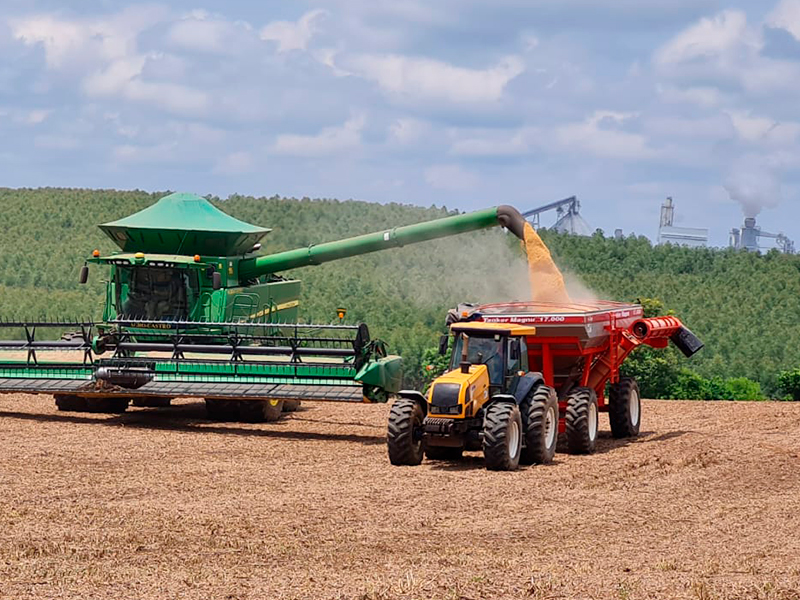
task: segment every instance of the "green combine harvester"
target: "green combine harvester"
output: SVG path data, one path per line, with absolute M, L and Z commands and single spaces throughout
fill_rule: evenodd
M 200 196 L 176 193 L 131 216 L 99 226 L 121 250 L 105 257 L 96 249 L 80 271 L 80 283 L 88 281 L 90 263 L 108 269 L 103 315 L 100 321 L 45 322 L 29 321 L 0 323 L 0 328 L 16 330 L 18 339 L 0 340 L 0 393 L 52 393 L 60 410 L 95 412 L 123 412 L 131 401 L 137 406 L 166 406 L 175 397 L 202 397 L 210 417 L 220 420 L 270 421 L 306 400 L 385 402 L 401 388 L 402 358 L 389 355 L 383 342 L 371 339 L 366 325 L 314 325 L 297 323 L 301 281 L 280 276 L 283 271 L 499 225 L 523 238 L 524 219 L 515 208 L 503 206 L 265 256 L 258 256 L 260 241 L 270 230 L 234 219 Z M 58 340 L 36 338 L 43 329 L 55 337 L 64 330 L 72 330 Z

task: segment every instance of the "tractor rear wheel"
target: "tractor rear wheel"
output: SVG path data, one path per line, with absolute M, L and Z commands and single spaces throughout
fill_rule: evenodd
M 284 400 L 283 405 L 283 412 L 293 412 L 298 410 L 301 404 L 301 400 Z
M 121 397 L 86 397 L 88 412 L 99 413 L 119 414 L 126 411 L 130 402 L 129 398 Z
M 422 426 L 424 418 L 424 411 L 417 401 L 407 398 L 399 398 L 394 401 L 389 414 L 387 433 L 387 442 L 389 458 L 392 465 L 418 465 L 422 462 L 423 454 Z
M 559 414 L 557 397 L 554 389 L 545 385 L 539 385 L 535 390 L 531 398 L 523 403 L 523 407 L 526 411 L 525 439 L 526 445 L 522 453 L 522 464 L 545 464 L 551 462 L 555 454 L 558 438 Z
M 54 398 L 56 406 L 59 411 L 86 412 L 88 411 L 88 406 L 86 398 L 74 395 L 60 394 L 55 394 Z
M 172 399 L 168 397 L 158 397 L 155 396 L 151 397 L 137 397 L 132 399 L 133 406 L 137 407 L 156 408 L 169 407 Z
M 497 402 L 490 405 L 486 412 L 484 419 L 483 438 L 483 448 L 486 466 L 488 470 L 507 471 L 516 470 L 519 465 L 523 441 L 523 431 L 521 415 L 518 406 L 510 402 Z
M 463 447 L 428 446 L 425 449 L 425 457 L 431 460 L 457 460 L 461 459 L 463 452 Z
M 610 385 L 609 402 L 609 420 L 613 438 L 635 437 L 639 435 L 641 418 L 641 403 L 638 383 L 634 377 L 622 377 L 618 383 Z
M 567 445 L 570 454 L 590 454 L 595 450 L 598 428 L 598 407 L 596 391 L 587 387 L 580 387 L 572 390 L 568 395 L 565 422 Z
M 240 419 L 245 422 L 257 423 L 264 422 L 273 422 L 279 419 L 283 410 L 283 400 L 242 400 L 238 401 L 239 415 Z

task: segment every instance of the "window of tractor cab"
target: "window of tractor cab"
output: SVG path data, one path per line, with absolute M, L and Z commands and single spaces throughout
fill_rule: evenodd
M 504 374 L 504 350 L 506 337 L 500 335 L 480 336 L 469 334 L 469 340 L 467 348 L 467 361 L 473 365 L 486 364 L 491 385 L 502 385 Z M 451 368 L 453 370 L 457 369 L 462 359 L 464 338 L 463 334 L 458 334 L 456 338 L 453 350 Z
M 191 309 L 198 294 L 199 288 L 197 272 L 188 269 L 130 266 L 132 267 L 116 267 L 114 279 L 116 291 L 115 303 L 118 315 L 132 318 L 150 320 L 185 320 L 189 318 Z

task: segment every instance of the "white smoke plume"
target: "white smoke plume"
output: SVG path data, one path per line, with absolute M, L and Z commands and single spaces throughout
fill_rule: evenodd
M 741 207 L 745 217 L 757 217 L 763 209 L 776 207 L 781 202 L 781 189 L 780 182 L 774 172 L 766 168 L 752 165 L 739 165 L 740 168 L 734 168 L 723 185 L 732 200 L 738 203 Z

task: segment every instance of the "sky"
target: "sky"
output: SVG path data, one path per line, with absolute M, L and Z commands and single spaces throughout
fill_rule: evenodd
M 660 206 L 666 196 L 674 197 L 678 226 L 709 227 L 712 245 L 727 245 L 729 230 L 755 214 L 762 229 L 800 238 L 800 0 L 428 0 L 319 0 L 138 3 L 110 0 L 3 0 L 0 4 L 0 187 L 47 186 L 186 191 L 225 197 L 231 194 L 304 196 L 444 206 L 461 211 L 508 203 L 524 210 L 577 194 L 584 218 L 594 228 L 656 237 Z M 553 213 L 542 217 L 543 226 L 556 220 Z

